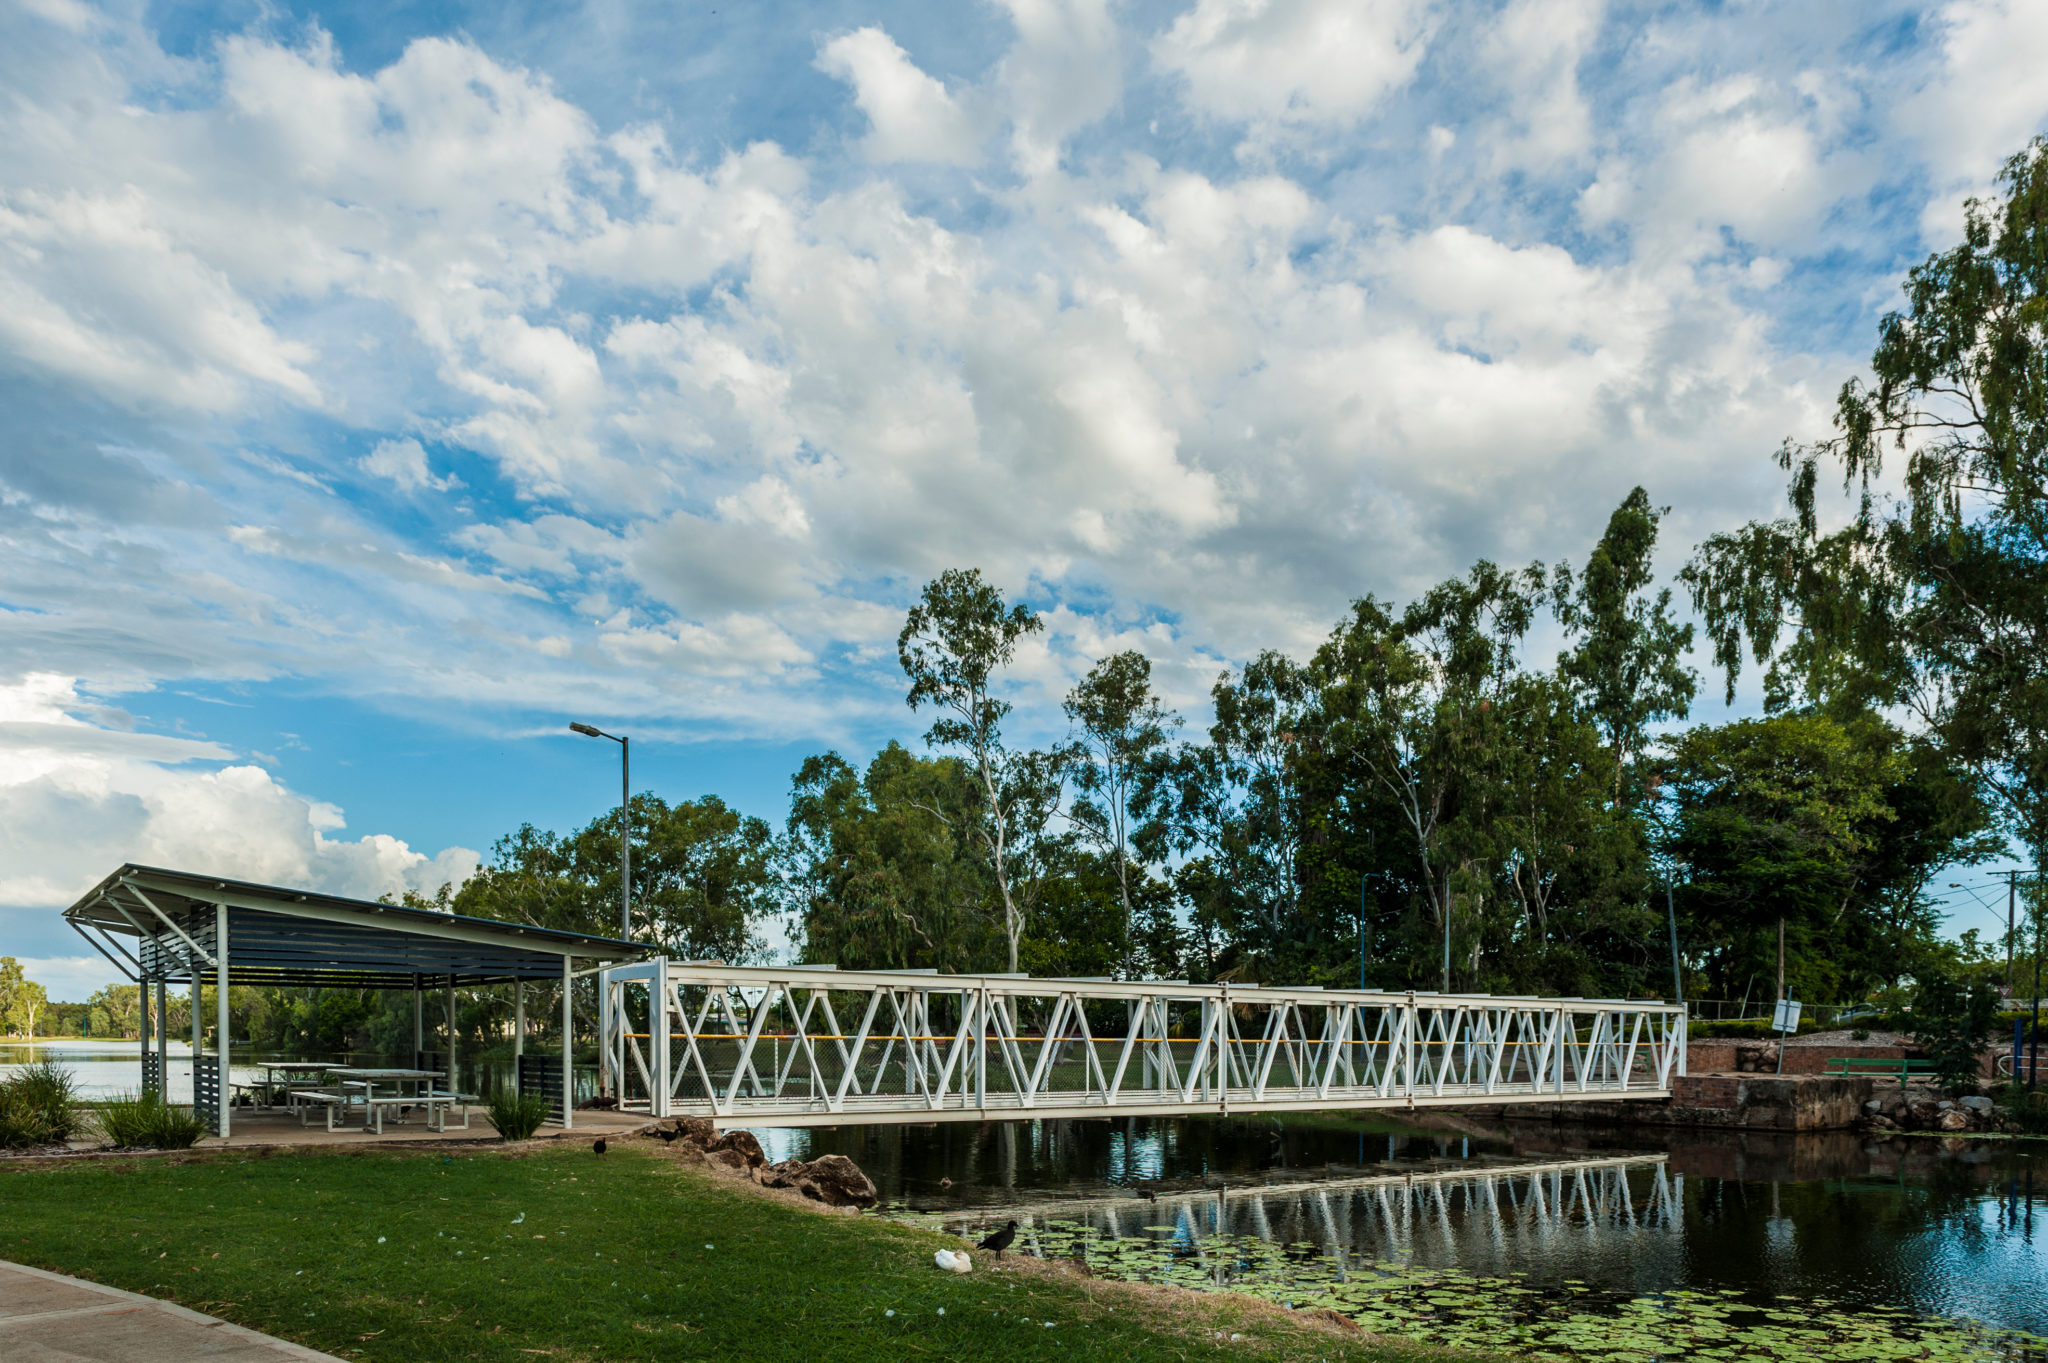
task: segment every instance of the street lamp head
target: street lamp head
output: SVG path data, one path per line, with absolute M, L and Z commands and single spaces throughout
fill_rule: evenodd
M 596 737 L 605 737 L 602 731 L 593 726 L 579 722 L 571 722 L 568 727 L 572 731 L 585 736 Z

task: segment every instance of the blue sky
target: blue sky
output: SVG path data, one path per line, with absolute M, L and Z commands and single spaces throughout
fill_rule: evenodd
M 1191 719 L 1218 669 L 1261 648 L 1307 649 L 1354 595 L 1410 593 L 1472 560 L 1578 557 L 1631 485 L 1670 505 L 1669 566 L 1703 535 L 1777 508 L 1779 441 L 1818 434 L 1906 267 L 1953 236 L 1962 202 L 2048 119 L 2048 8 L 2016 2 L 1637 5 L 1597 0 L 1001 0 L 992 4 L 150 5 L 23 0 L 0 18 L 0 799 L 0 944 L 68 996 L 100 978 L 53 912 L 124 858 L 372 894 L 456 878 L 516 823 L 580 824 L 614 799 L 612 750 L 563 732 L 578 717 L 634 733 L 638 785 L 677 798 L 712 791 L 771 819 L 803 754 L 913 736 L 891 647 L 908 597 L 941 568 L 972 563 L 1047 612 L 1052 627 L 1015 673 L 1020 728 L 1049 733 L 1070 679 L 1107 650 L 1142 647 Z

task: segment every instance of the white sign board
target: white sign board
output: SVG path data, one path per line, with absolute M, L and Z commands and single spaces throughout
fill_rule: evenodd
M 1785 999 L 1777 1002 L 1774 1012 L 1772 1028 L 1776 1032 L 1789 1034 L 1797 1031 L 1802 1004 L 1797 1000 Z

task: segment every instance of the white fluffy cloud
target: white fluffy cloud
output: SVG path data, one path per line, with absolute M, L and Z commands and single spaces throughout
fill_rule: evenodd
M 856 102 L 872 125 L 863 149 L 877 161 L 929 161 L 971 165 L 977 158 L 982 136 L 961 100 L 941 83 L 918 68 L 900 46 L 882 29 L 868 27 L 834 38 L 822 47 L 818 63 L 821 70 L 852 85 Z
M 124 731 L 93 722 L 72 678 L 36 673 L 0 688 L 0 904 L 51 908 L 69 903 L 120 864 L 136 862 L 368 898 L 411 890 L 427 892 L 466 879 L 480 860 L 470 849 L 450 848 L 430 857 L 383 833 L 343 839 L 343 812 L 278 785 L 270 773 L 211 742 Z
M 1284 124 L 1346 124 L 1359 119 L 1413 77 L 1424 51 L 1431 21 L 1424 0 L 1198 0 L 1153 44 L 1156 61 L 1185 80 L 1190 103 L 1208 115 L 1227 120 Z

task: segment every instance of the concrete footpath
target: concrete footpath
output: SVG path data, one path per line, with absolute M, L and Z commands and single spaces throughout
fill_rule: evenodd
M 183 1363 L 187 1360 L 206 1360 L 210 1363 L 341 1363 L 333 1357 L 152 1298 L 0 1260 L 0 1358 L 10 1363 Z

